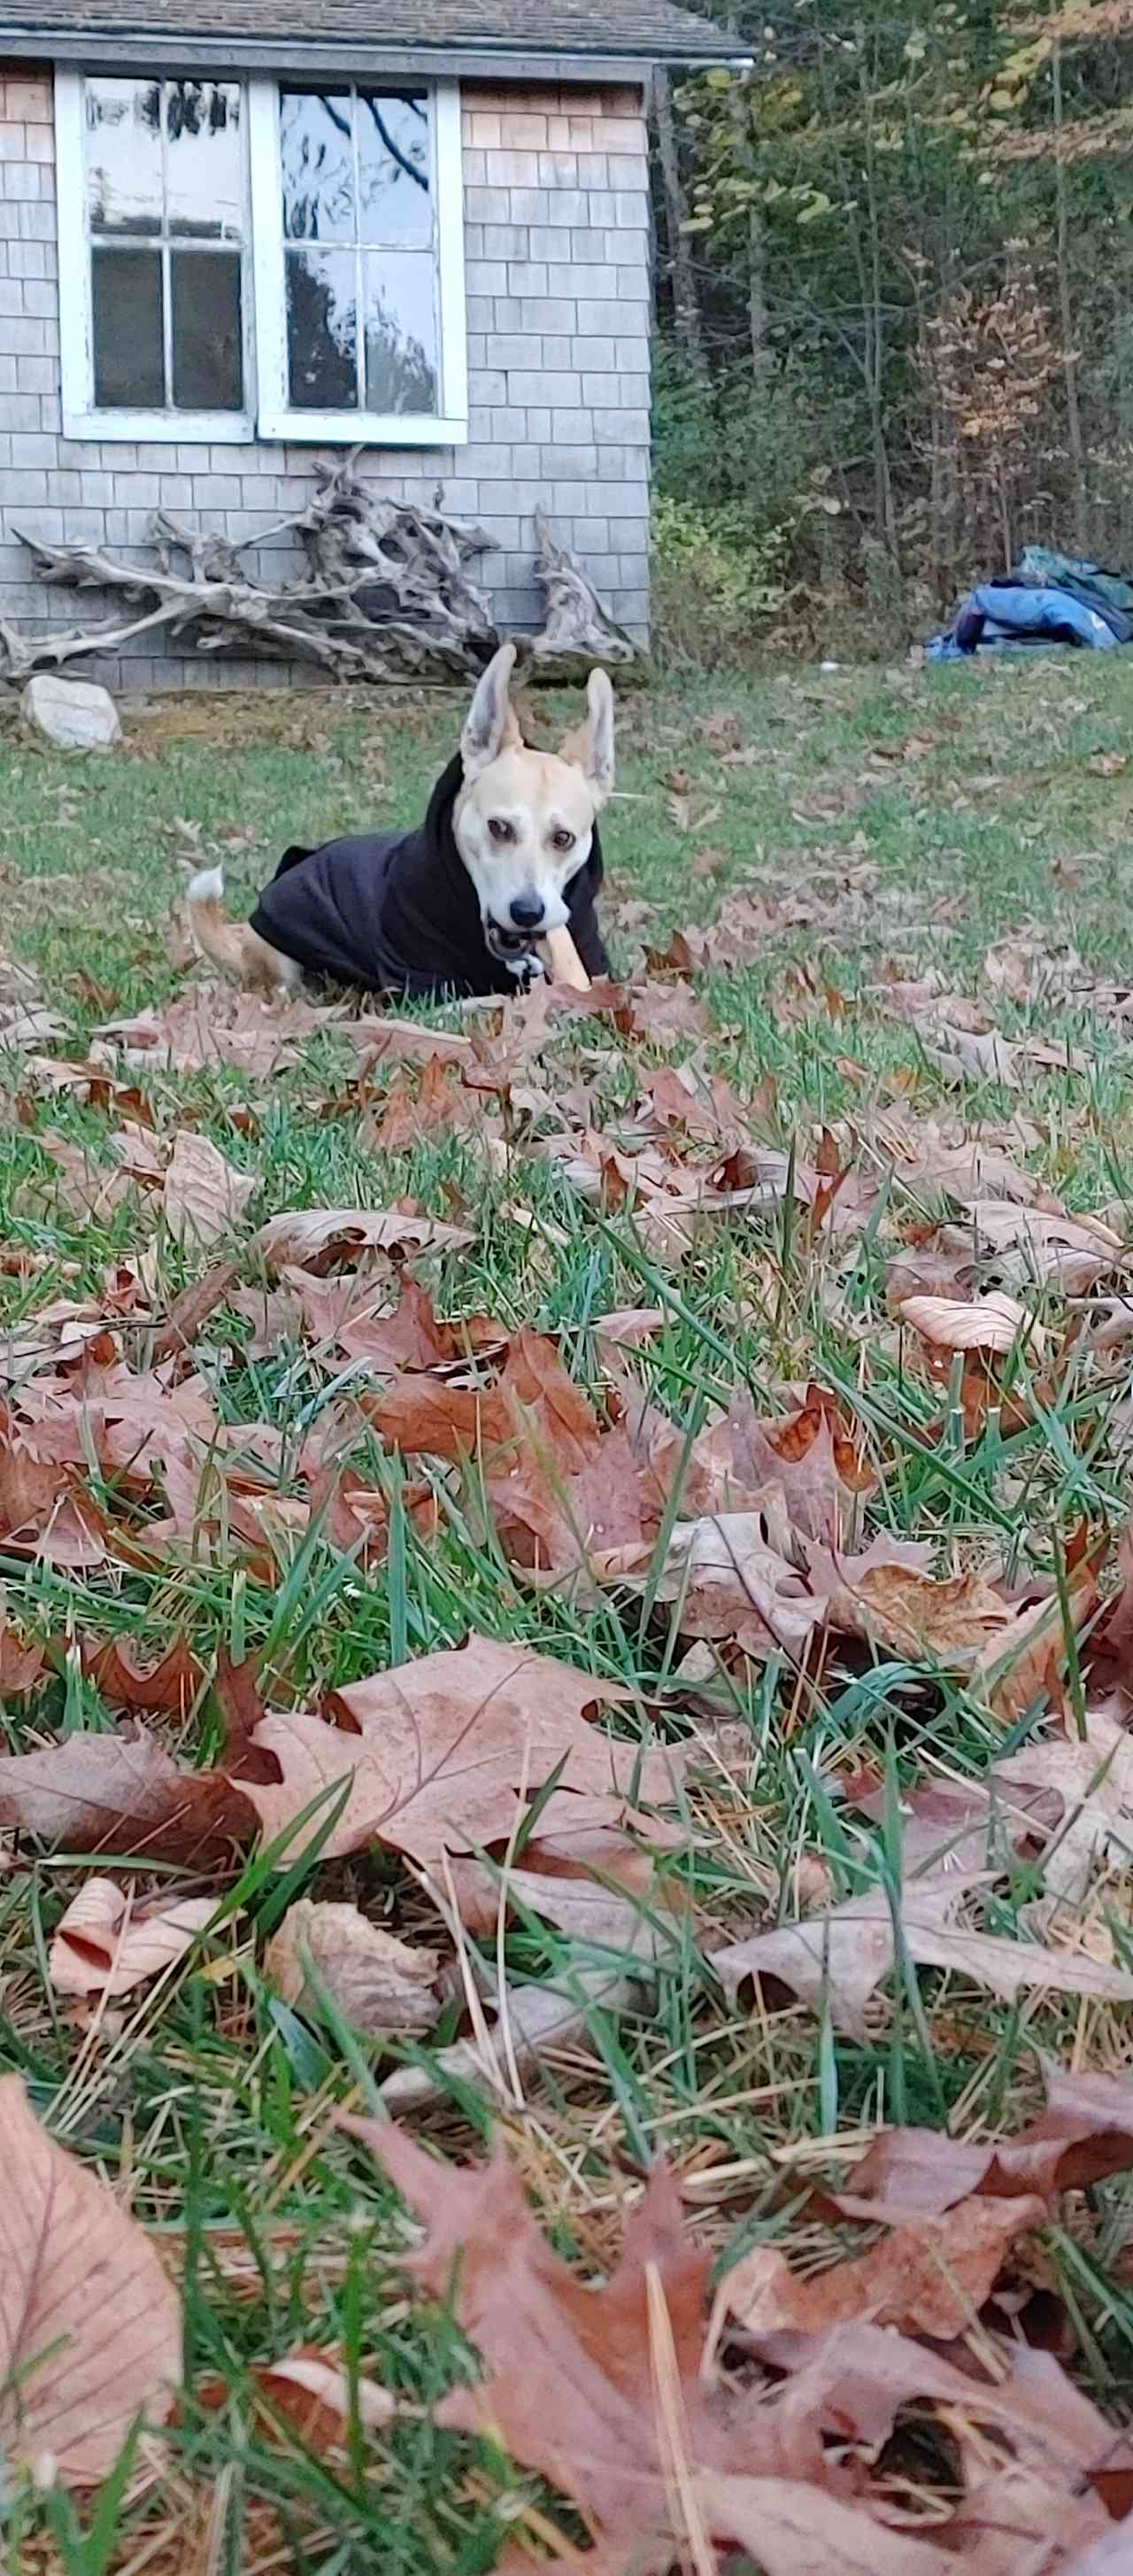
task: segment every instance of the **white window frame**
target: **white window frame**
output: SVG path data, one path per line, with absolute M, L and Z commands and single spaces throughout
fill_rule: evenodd
M 279 83 L 254 77 L 248 84 L 252 211 L 252 231 L 259 388 L 259 435 L 296 444 L 361 444 L 391 447 L 455 445 L 468 441 L 468 415 L 460 91 L 456 81 L 430 82 L 436 203 L 439 408 L 435 415 L 310 410 L 289 406 L 288 393 L 283 223 L 279 131 Z M 379 87 L 380 83 L 357 81 L 356 88 Z
M 322 411 L 291 408 L 288 399 L 284 254 L 279 142 L 279 81 L 256 76 L 241 80 L 246 106 L 246 229 L 243 244 L 244 412 L 207 412 L 100 409 L 94 400 L 91 262 L 86 210 L 84 75 L 60 66 L 54 84 L 58 219 L 62 427 L 67 439 L 194 445 L 286 442 L 294 446 L 359 445 L 391 449 L 463 445 L 469 438 L 460 88 L 456 81 L 430 81 L 436 202 L 439 407 L 436 415 Z M 175 76 L 155 67 L 153 79 Z
M 98 407 L 95 402 L 92 306 L 92 265 L 87 219 L 84 77 L 79 71 L 57 68 L 54 82 L 59 261 L 59 301 L 63 436 L 71 440 L 125 441 L 170 444 L 245 444 L 255 439 L 255 368 L 252 317 L 254 270 L 250 237 L 251 211 L 246 146 L 244 150 L 244 233 L 242 243 L 242 301 L 244 405 L 243 411 L 179 411 Z M 151 77 L 160 82 L 174 75 L 156 68 Z

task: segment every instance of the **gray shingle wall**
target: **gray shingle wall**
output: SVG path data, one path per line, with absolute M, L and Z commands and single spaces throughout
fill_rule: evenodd
M 457 449 L 415 449 L 368 455 L 362 469 L 391 497 L 430 504 L 439 484 L 445 509 L 480 521 L 495 543 L 478 570 L 502 627 L 537 627 L 543 607 L 533 576 L 532 512 L 540 502 L 623 623 L 644 634 L 648 620 L 648 263 L 646 142 L 640 94 L 634 89 L 556 90 L 476 87 L 464 88 L 465 235 L 470 403 L 470 443 Z M 34 584 L 15 526 L 50 540 L 104 544 L 118 558 L 151 561 L 151 516 L 158 505 L 233 537 L 253 537 L 309 498 L 312 449 L 279 445 L 188 446 L 64 441 L 61 432 L 51 73 L 10 70 L 0 80 L 0 618 L 26 632 L 95 621 L 109 601 Z M 137 637 L 114 663 L 71 665 L 133 686 L 271 684 L 286 676 L 283 666 L 157 650 L 151 637 Z

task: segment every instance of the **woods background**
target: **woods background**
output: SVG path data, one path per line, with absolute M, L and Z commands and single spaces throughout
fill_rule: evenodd
M 1027 541 L 1051 543 L 1122 569 L 1133 563 L 1133 0 L 1083 0 L 1041 17 L 997 0 L 963 9 L 944 0 L 872 0 L 850 13 L 841 0 L 736 0 L 728 19 L 754 67 L 746 76 L 717 71 L 658 87 L 654 153 L 657 233 L 656 582 L 661 648 L 673 659 L 713 660 L 762 650 L 891 650 L 924 632 L 977 577 L 1002 568 Z

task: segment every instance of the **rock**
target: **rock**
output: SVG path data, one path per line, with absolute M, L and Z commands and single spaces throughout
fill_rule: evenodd
M 80 750 L 106 750 L 120 739 L 121 729 L 115 702 L 106 688 L 98 684 L 61 678 L 52 673 L 39 673 L 29 680 L 21 698 L 22 716 L 59 747 Z

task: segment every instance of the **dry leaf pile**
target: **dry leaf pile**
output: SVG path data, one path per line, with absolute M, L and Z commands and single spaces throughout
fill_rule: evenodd
M 190 989 L 79 1039 L 16 971 L 0 990 L 12 1113 L 25 1151 L 2 1263 L 10 1313 L 0 1345 L 0 1896 L 18 1930 L 4 1996 L 29 2082 L 0 2081 L 0 2129 L 16 2184 L 0 2215 L 0 2441 L 32 2489 L 97 2484 L 136 2425 L 138 2497 L 194 2448 L 234 2401 L 220 2340 L 181 2387 L 181 2279 L 223 2279 L 249 2311 L 234 2370 L 267 2524 L 250 2563 L 273 2566 L 295 2462 L 333 2462 L 332 2522 L 414 2442 L 459 2433 L 455 2485 L 499 2503 L 499 2567 L 850 2576 L 1088 2576 L 1133 2539 L 1133 2463 L 1124 2393 L 1102 2383 L 1127 2320 L 1133 2125 L 1133 1541 L 1127 1533 L 1133 1295 L 1125 1209 L 1075 1185 L 1073 1105 L 1056 1154 L 1032 1107 L 1044 1081 L 1083 1101 L 1089 1055 L 1041 1033 L 1045 1006 L 1075 1007 L 1082 960 L 1034 934 L 988 951 L 977 998 L 875 957 L 852 996 L 824 968 L 816 938 L 850 922 L 864 945 L 880 887 L 865 849 L 821 853 L 789 892 L 767 871 L 614 983 L 423 1020 Z M 241 2122 L 255 2134 L 255 2244 L 208 2208 L 186 2257 L 176 2214 L 197 2085 L 218 2165 Z M 350 2344 L 360 2271 L 332 2224 L 367 2169 L 360 2140 L 384 2173 L 365 2255 L 381 2365 Z M 752 1071 L 722 969 L 765 967 L 769 1062 Z M 800 1112 L 782 1068 L 803 1045 L 820 1050 L 841 1108 Z M 721 809 L 675 770 L 664 788 L 672 829 L 701 840 Z M 703 718 L 723 783 L 749 756 L 741 731 Z M 366 2071 L 390 2120 L 328 2117 Z M 895 2112 L 895 2063 L 914 2067 L 921 2126 Z M 816 786 L 797 817 L 818 824 L 850 810 Z M 447 2302 L 444 2362 L 415 2360 Z M 216 2506 L 203 2564 L 232 2557 Z M 426 2234 L 409 2255 L 399 2193 Z
M 941 2576 L 960 2559 L 982 2575 L 1030 2564 L 1083 2572 L 1133 2504 L 1133 2446 L 1070 2381 L 1056 2357 L 1011 2339 L 1012 2276 L 1061 2189 L 1133 2163 L 1133 2088 L 1097 2080 L 1053 2087 L 1047 2111 L 1000 2161 L 992 2149 L 959 2154 L 937 2132 L 887 2131 L 857 2171 L 879 2196 L 839 2196 L 833 2210 L 884 2222 L 869 2250 L 805 2279 L 770 2245 L 744 2256 L 723 2274 L 709 2318 L 710 2254 L 691 2235 L 672 2173 L 657 2165 L 626 2222 L 617 2264 L 600 2284 L 586 2283 L 546 2242 L 505 2152 L 471 2170 L 438 2162 L 395 2125 L 354 2118 L 345 2123 L 399 2188 L 427 2233 L 405 2265 L 420 2293 L 449 2298 L 481 2364 L 475 2384 L 454 2388 L 437 2411 L 446 2427 L 484 2432 L 576 2504 L 595 2540 L 586 2566 L 664 2576 L 674 2560 L 711 2568 L 739 2548 L 773 2576 L 804 2566 L 842 2576 L 869 2566 L 910 2576 Z M 908 2441 L 919 2418 L 924 2459 L 946 2425 L 956 2465 L 903 2480 L 892 2455 L 899 2417 Z M 552 2565 L 578 2564 L 566 2543 Z

